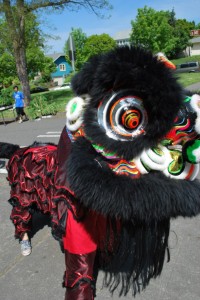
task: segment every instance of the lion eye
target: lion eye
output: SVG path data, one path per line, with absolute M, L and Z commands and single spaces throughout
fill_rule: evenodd
M 140 117 L 141 115 L 139 111 L 135 110 L 127 110 L 129 111 L 125 111 L 125 112 L 122 116 L 122 124 L 125 128 L 130 129 L 135 129 L 139 126 L 140 122 Z
M 143 101 L 139 97 L 135 96 L 133 91 L 129 90 L 123 90 L 118 92 L 117 92 L 111 96 L 104 99 L 100 104 L 98 108 L 98 121 L 100 125 L 104 128 L 106 132 L 109 137 L 118 140 L 122 140 L 126 141 L 129 140 L 133 140 L 136 135 L 145 134 L 145 128 L 147 124 L 148 120 L 146 111 L 143 105 Z

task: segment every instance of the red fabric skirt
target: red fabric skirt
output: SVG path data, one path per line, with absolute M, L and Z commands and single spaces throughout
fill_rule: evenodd
M 15 237 L 21 238 L 24 232 L 29 231 L 31 228 L 30 219 L 31 221 L 31 209 L 37 209 L 45 213 L 51 213 L 52 209 L 52 198 L 54 187 L 54 176 L 57 165 L 57 146 L 51 145 L 42 146 L 37 145 L 29 148 L 24 148 L 17 150 L 10 160 L 7 167 L 8 171 L 8 178 L 11 188 L 10 197 L 9 201 L 13 206 L 11 214 L 11 219 L 15 226 Z

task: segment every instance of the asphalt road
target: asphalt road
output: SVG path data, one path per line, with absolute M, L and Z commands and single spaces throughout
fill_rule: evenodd
M 11 208 L 7 201 L 9 197 L 9 187 L 6 178 L 6 174 L 0 174 L 0 278 L 0 300 L 64 300 L 64 290 L 62 287 L 62 278 L 64 271 L 64 256 L 60 250 L 58 243 L 52 238 L 48 224 L 48 219 L 36 214 L 34 221 L 34 227 L 35 233 L 32 239 L 33 250 L 31 255 L 27 257 L 21 256 L 19 244 L 13 237 L 14 231 L 14 227 L 9 219 Z M 165 264 L 160 278 L 153 279 L 147 289 L 140 294 L 136 296 L 135 300 L 200 300 L 200 216 L 192 219 L 187 219 L 179 218 L 171 222 L 170 244 L 171 252 L 171 261 Z M 6 126 L 0 124 L 0 141 L 15 143 L 23 146 L 31 144 L 34 140 L 58 143 L 60 133 L 65 123 L 65 117 L 60 115 L 59 117 L 32 122 L 30 121 L 20 124 L 12 122 Z M 119 298 L 116 292 L 112 297 L 107 289 L 102 289 L 102 281 L 103 275 L 102 272 L 99 276 L 97 284 L 97 300 L 112 299 L 134 299 L 130 293 L 125 297 Z
M 187 89 L 193 92 L 200 91 L 200 82 L 193 84 L 187 87 Z M 200 76 L 199 77 L 200 79 Z

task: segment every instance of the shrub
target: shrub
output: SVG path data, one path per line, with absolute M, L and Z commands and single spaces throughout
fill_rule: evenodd
M 28 114 L 30 118 L 35 119 L 42 116 L 51 115 L 55 115 L 58 111 L 59 109 L 57 104 L 55 103 L 48 103 L 48 102 L 45 96 L 41 95 L 37 95 L 30 103 L 30 105 L 31 106 L 27 107 Z
M 13 88 L 11 85 L 9 88 L 5 88 L 1 89 L 0 98 L 0 106 L 12 105 L 14 101 L 12 97 L 13 89 Z
M 66 77 L 64 81 L 64 83 L 70 83 L 71 81 L 71 80 L 76 73 L 74 72 L 70 72 L 72 73 L 69 73 Z

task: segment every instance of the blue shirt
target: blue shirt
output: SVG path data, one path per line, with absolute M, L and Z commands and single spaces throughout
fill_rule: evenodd
M 15 92 L 13 93 L 13 97 L 15 101 L 15 107 L 24 107 L 24 103 L 23 99 L 24 101 L 24 96 L 22 92 L 20 91 Z

